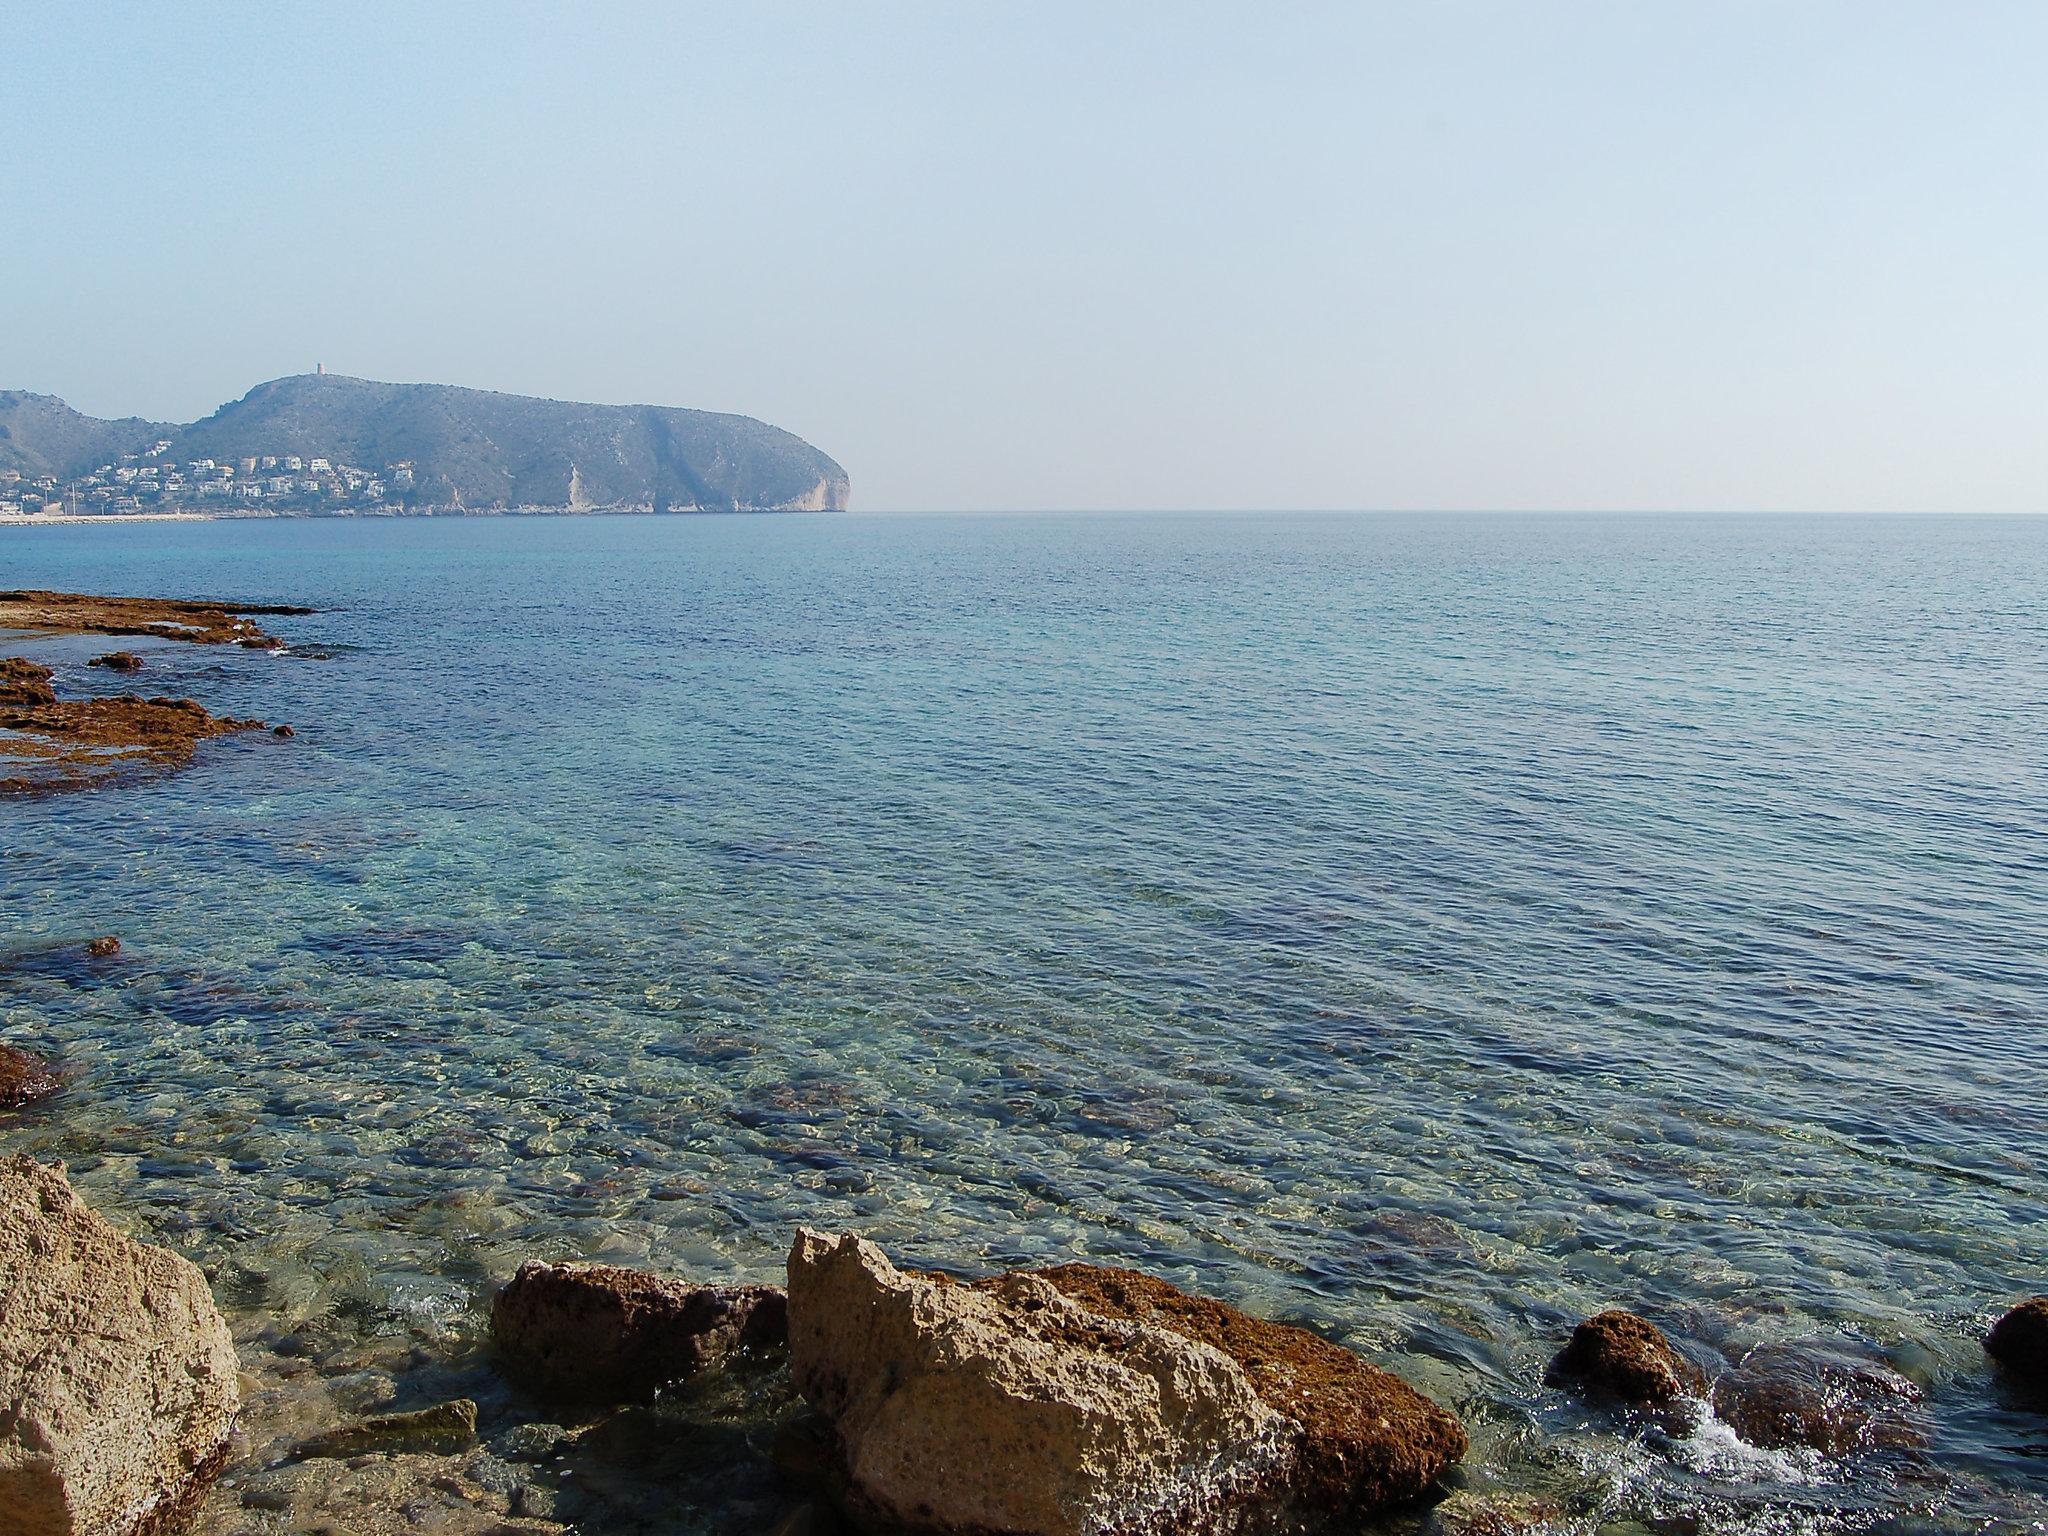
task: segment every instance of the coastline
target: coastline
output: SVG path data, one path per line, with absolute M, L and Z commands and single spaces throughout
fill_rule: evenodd
M 34 514 L 0 515 L 0 527 L 110 523 L 190 522 L 221 520 L 220 514 L 181 512 L 133 513 L 98 515 L 76 514 Z
M 479 508 L 448 505 L 360 509 L 337 513 L 314 513 L 247 511 L 193 511 L 92 514 L 30 514 L 0 515 L 0 528 L 44 526 L 195 522 L 253 522 L 306 523 L 435 519 L 647 517 L 787 516 L 848 510 L 782 506 L 758 507 L 654 507 L 648 503 L 594 506 L 529 505 Z

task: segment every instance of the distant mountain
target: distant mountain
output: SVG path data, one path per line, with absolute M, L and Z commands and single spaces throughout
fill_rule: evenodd
M 139 453 L 179 431 L 175 426 L 129 418 L 112 421 L 82 415 L 57 397 L 17 391 L 0 391 L 0 470 L 15 470 L 28 480 L 47 475 L 65 481 L 124 455 Z
M 79 415 L 50 397 L 0 394 L 0 456 L 24 473 L 76 474 L 170 437 L 167 462 L 295 455 L 382 472 L 403 462 L 412 465 L 411 486 L 392 495 L 407 504 L 477 511 L 516 508 L 695 510 L 844 510 L 849 479 L 836 461 L 789 433 L 747 417 L 677 408 L 570 403 L 438 385 L 391 384 L 315 373 L 266 382 L 196 424 L 180 428 L 136 421 L 102 422 Z

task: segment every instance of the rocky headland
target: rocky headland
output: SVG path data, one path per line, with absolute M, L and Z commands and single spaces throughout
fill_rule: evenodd
M 785 430 L 746 416 L 664 406 L 588 404 L 433 384 L 386 383 L 319 372 L 268 381 L 191 425 L 89 418 L 51 396 L 0 390 L 0 496 L 19 484 L 38 502 L 100 515 L 185 513 L 214 516 L 386 515 L 507 511 L 836 511 L 848 505 L 849 477 L 834 459 Z

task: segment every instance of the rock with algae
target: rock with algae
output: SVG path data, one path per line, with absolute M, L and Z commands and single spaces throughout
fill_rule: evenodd
M 1269 1531 L 1358 1516 L 1421 1495 L 1466 1448 L 1458 1421 L 1395 1378 L 1315 1334 L 1254 1318 L 1134 1272 L 1079 1265 L 1003 1275 L 969 1285 L 900 1271 L 863 1239 L 801 1233 L 789 1257 L 791 1366 L 798 1390 L 831 1421 L 844 1497 L 859 1519 L 927 1532 L 1002 1531 L 1027 1536 L 1144 1536 L 1148 1533 Z
M 62 1075 L 38 1056 L 0 1044 L 0 1109 L 20 1108 L 53 1095 L 62 1088 Z
M 1683 1398 L 1704 1399 L 1708 1387 L 1704 1371 L 1680 1353 L 1657 1325 L 1627 1311 L 1609 1310 L 1582 1322 L 1549 1367 L 1552 1384 L 1570 1385 L 1588 1393 L 1642 1408 L 1664 1409 Z

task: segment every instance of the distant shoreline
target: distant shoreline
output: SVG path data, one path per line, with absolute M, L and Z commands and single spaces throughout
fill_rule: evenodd
M 216 514 L 189 512 L 156 512 L 152 513 L 94 514 L 50 514 L 0 515 L 0 527 L 72 524 L 86 524 L 108 522 L 124 523 L 178 521 L 205 521 L 220 520 Z
M 748 515 L 785 516 L 812 509 L 728 508 L 681 508 L 659 511 L 645 505 L 578 508 L 539 505 L 483 508 L 439 507 L 384 511 L 354 511 L 346 513 L 285 513 L 222 511 L 133 512 L 94 514 L 0 514 L 0 528 L 15 527 L 205 521 L 229 521 L 294 523 L 519 517 L 553 517 L 580 518 L 614 516 L 681 517 Z

